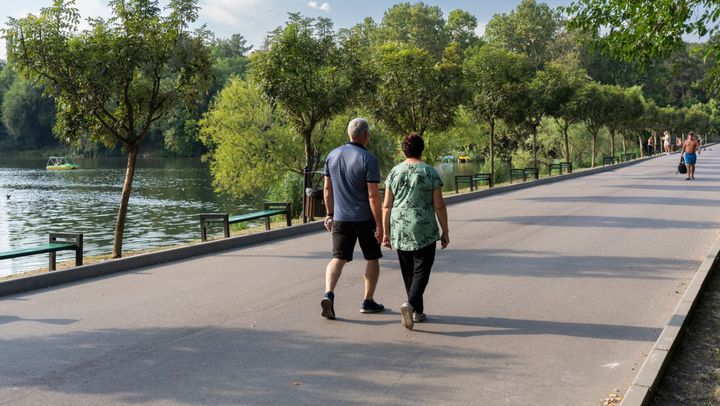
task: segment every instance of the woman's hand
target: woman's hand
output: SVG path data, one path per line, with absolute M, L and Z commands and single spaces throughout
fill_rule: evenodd
M 388 234 L 384 234 L 382 240 L 382 245 L 388 248 L 392 248 L 391 246 L 390 237 Z
M 441 243 L 441 249 L 445 249 L 449 244 L 450 240 L 449 239 L 449 235 L 447 232 L 443 232 L 440 239 Z

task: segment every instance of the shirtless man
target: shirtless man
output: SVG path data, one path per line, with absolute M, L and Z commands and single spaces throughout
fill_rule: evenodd
M 688 176 L 686 180 L 696 179 L 694 178 L 696 159 L 696 154 L 700 154 L 699 144 L 695 137 L 693 132 L 689 132 L 687 138 L 683 144 L 683 154 L 684 160 L 688 170 Z

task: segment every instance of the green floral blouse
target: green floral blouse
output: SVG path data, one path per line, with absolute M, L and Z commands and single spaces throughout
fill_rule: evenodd
M 392 193 L 394 198 L 390 218 L 390 231 L 391 243 L 394 248 L 404 251 L 414 251 L 425 247 L 439 240 L 439 231 L 432 200 L 433 190 L 443 185 L 442 180 L 434 168 L 425 163 L 401 163 L 392 168 L 386 180 L 386 185 Z

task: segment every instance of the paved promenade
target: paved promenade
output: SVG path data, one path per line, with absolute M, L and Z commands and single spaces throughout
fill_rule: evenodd
M 336 294 L 337 321 L 322 320 L 319 307 L 330 248 L 329 233 L 317 233 L 40 291 L 0 298 L 0 405 L 205 404 L 278 405 L 447 405 L 598 405 L 611 391 L 627 389 L 707 251 L 717 239 L 720 222 L 720 148 L 699 155 L 697 181 L 687 181 L 675 172 L 678 155 L 665 156 L 613 171 L 456 204 L 449 207 L 451 246 L 440 252 L 425 296 L 429 321 L 410 332 L 401 327 L 399 309 L 404 292 L 395 254 L 386 249 L 376 298 L 390 310 L 376 315 L 360 314 L 363 260 L 348 264 Z

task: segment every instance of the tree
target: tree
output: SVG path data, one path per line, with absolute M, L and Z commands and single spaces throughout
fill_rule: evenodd
M 3 97 L 2 104 L 2 122 L 17 145 L 32 149 L 39 148 L 56 143 L 52 133 L 52 128 L 54 123 L 55 109 L 53 101 L 42 95 L 42 90 L 35 87 L 29 82 L 22 80 L 15 80 Z
M 531 68 L 526 57 L 520 54 L 487 45 L 485 46 L 476 46 L 469 49 L 464 65 L 464 70 L 467 86 L 470 92 L 470 96 L 467 106 L 479 121 L 484 121 L 488 124 L 489 136 L 488 144 L 489 148 L 489 159 L 491 176 L 494 176 L 494 159 L 495 129 L 498 120 L 506 117 L 510 117 L 517 114 L 515 110 L 524 96 L 523 92 L 524 82 L 530 74 Z
M 319 144 L 323 141 L 324 131 L 316 131 L 317 126 L 326 127 L 330 119 L 337 114 L 343 112 L 358 97 L 362 94 L 365 85 L 362 81 L 364 77 L 359 71 L 359 56 L 345 50 L 338 45 L 330 20 L 323 18 L 314 19 L 302 17 L 298 14 L 291 14 L 285 26 L 275 30 L 267 40 L 268 49 L 254 53 L 251 58 L 251 77 L 269 99 L 286 117 L 288 122 L 300 137 L 304 146 L 304 168 L 309 171 L 317 170 L 321 162 Z
M 210 33 L 202 29 L 190 32 L 188 26 L 196 20 L 198 11 L 197 0 L 170 0 L 168 7 L 169 15 L 163 16 L 156 0 L 110 0 L 112 15 L 109 19 L 92 19 L 88 30 L 78 32 L 79 14 L 72 1 L 55 0 L 52 6 L 42 9 L 38 16 L 32 15 L 19 19 L 10 19 L 5 32 L 9 61 L 18 72 L 45 87 L 45 92 L 56 100 L 57 112 L 55 130 L 56 136 L 76 141 L 89 134 L 91 138 L 110 148 L 118 144 L 127 152 L 127 167 L 114 234 L 112 258 L 121 257 L 123 234 L 138 152 L 154 124 L 175 106 L 182 104 L 190 106 L 202 98 L 211 76 L 212 60 L 209 47 Z
M 547 5 L 543 3 L 538 4 L 535 0 L 523 0 L 517 8 L 508 14 L 495 14 L 488 23 L 485 32 L 486 39 L 491 43 L 501 48 L 520 53 L 525 54 L 535 69 L 541 69 L 546 61 L 552 59 L 551 48 L 556 39 L 561 25 L 559 13 L 553 10 Z
M 391 131 L 397 134 L 416 132 L 423 134 L 428 130 L 437 133 L 442 132 L 453 124 L 456 107 L 463 101 L 462 76 L 463 50 L 478 40 L 474 33 L 477 22 L 473 16 L 461 10 L 452 10 L 446 22 L 439 7 L 420 4 L 400 3 L 387 10 L 381 23 L 371 31 L 356 25 L 355 34 L 372 31 L 370 35 L 365 35 L 367 47 L 363 49 L 372 55 L 370 59 L 374 62 L 370 68 L 376 85 L 371 88 L 372 97 L 366 100 L 367 107 L 378 118 L 387 124 Z
M 591 167 L 596 167 L 597 137 L 599 132 L 608 120 L 607 113 L 608 107 L 607 92 L 604 86 L 594 82 L 588 82 L 579 89 L 577 95 L 577 102 L 578 116 L 582 119 L 591 135 L 592 139 L 591 156 Z
M 579 119 L 577 110 L 576 97 L 577 92 L 587 80 L 586 72 L 577 66 L 577 62 L 571 55 L 561 59 L 549 62 L 546 67 L 547 77 L 546 87 L 549 100 L 547 113 L 556 120 L 557 124 L 561 127 L 563 134 L 563 149 L 564 159 L 567 163 L 571 161 L 569 146 L 569 127 Z
M 426 130 L 441 131 L 453 124 L 456 108 L 462 100 L 462 66 L 456 45 L 448 47 L 445 56 L 438 62 L 425 50 L 413 46 L 396 43 L 390 43 L 380 47 L 377 51 L 375 70 L 378 82 L 374 96 L 368 107 L 375 115 L 386 123 L 397 134 L 406 134 L 410 132 L 418 132 L 421 136 Z
M 648 61 L 657 56 L 665 56 L 683 46 L 683 35 L 694 34 L 701 36 L 713 36 L 718 30 L 717 21 L 720 16 L 720 3 L 716 0 L 655 0 L 651 1 L 635 0 L 579 0 L 564 9 L 571 17 L 570 28 L 578 28 L 602 40 L 595 43 L 601 48 L 628 61 L 638 60 Z M 716 55 L 720 55 L 720 43 L 715 43 L 712 47 Z
M 414 47 L 426 50 L 436 61 L 441 58 L 450 40 L 450 33 L 446 26 L 446 22 L 443 17 L 442 11 L 439 6 L 429 6 L 422 2 L 414 4 L 406 3 L 400 3 L 393 6 L 385 12 L 382 21 L 377 30 L 376 44 L 383 44 L 392 42 L 410 45 Z M 464 22 L 455 21 L 453 29 L 459 35 L 467 21 L 463 16 Z

